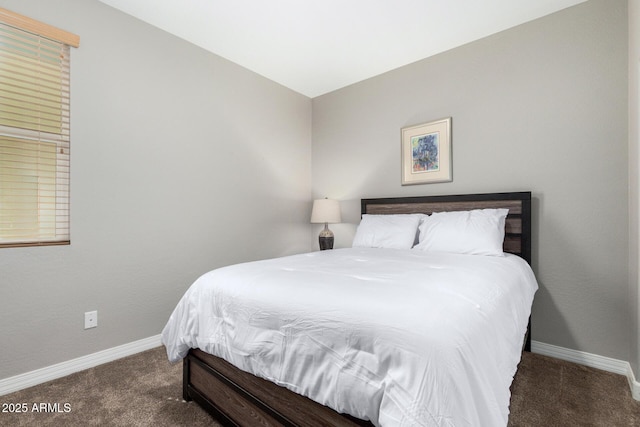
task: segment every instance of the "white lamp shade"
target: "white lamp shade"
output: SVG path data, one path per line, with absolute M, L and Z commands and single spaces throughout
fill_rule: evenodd
M 325 199 L 320 199 L 314 200 L 311 217 L 311 223 L 337 223 L 341 222 L 341 214 L 339 202 L 337 200 Z

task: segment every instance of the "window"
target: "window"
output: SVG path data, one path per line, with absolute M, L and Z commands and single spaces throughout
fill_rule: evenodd
M 69 56 L 70 46 L 78 47 L 79 39 L 73 35 L 0 8 L 0 247 L 34 245 L 69 244 L 69 168 L 70 146 L 69 84 Z

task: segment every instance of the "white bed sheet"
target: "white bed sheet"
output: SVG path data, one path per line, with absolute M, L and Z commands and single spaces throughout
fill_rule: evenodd
M 197 348 L 226 360 L 243 370 L 276 383 L 343 413 L 370 420 L 378 426 L 507 426 L 510 386 L 520 360 L 521 346 L 537 285 L 534 275 L 527 263 L 513 254 L 504 257 L 427 253 L 415 250 L 350 248 L 305 254 L 235 265 L 214 270 L 201 276 L 187 291 L 176 307 L 162 333 L 169 360 L 175 362 L 184 357 L 190 348 Z

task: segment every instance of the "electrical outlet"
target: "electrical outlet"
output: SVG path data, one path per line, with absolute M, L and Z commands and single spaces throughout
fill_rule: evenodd
M 85 312 L 84 317 L 85 321 L 84 322 L 84 329 L 88 329 L 97 327 L 98 313 L 97 311 L 93 311 L 89 312 Z

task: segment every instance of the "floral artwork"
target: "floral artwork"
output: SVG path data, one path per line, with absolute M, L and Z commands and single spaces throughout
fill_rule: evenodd
M 452 178 L 452 152 L 451 129 L 451 116 L 435 121 L 407 127 L 401 129 L 402 185 L 450 182 Z
M 414 173 L 419 172 L 439 171 L 439 133 L 432 133 L 424 135 L 411 137 L 412 157 L 412 169 Z

